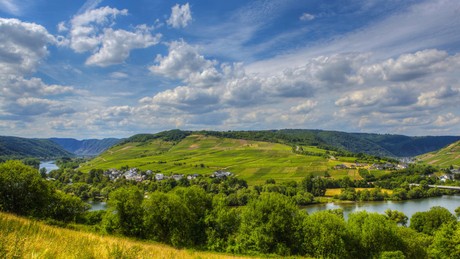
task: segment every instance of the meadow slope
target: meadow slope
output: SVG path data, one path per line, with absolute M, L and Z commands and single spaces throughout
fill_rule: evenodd
M 126 238 L 109 236 L 104 236 L 67 229 L 52 227 L 36 221 L 22 218 L 10 214 L 0 213 L 0 258 L 38 258 L 43 259 L 76 258 L 80 259 L 93 258 L 124 258 L 128 259 L 133 258 L 192 259 L 205 258 L 213 259 L 224 258 L 247 258 L 249 257 L 235 256 L 232 255 L 173 248 L 165 245 L 144 241 L 138 241 Z
M 119 168 L 126 165 L 144 170 L 150 170 L 168 174 L 175 173 L 188 175 L 196 173 L 209 175 L 216 170 L 221 169 L 233 172 L 240 178 L 245 180 L 251 185 L 262 183 L 267 179 L 272 178 L 279 182 L 290 180 L 300 181 L 311 172 L 314 176 L 325 175 L 326 170 L 333 178 L 341 178 L 347 175 L 357 179 L 361 179 L 356 170 L 331 170 L 332 166 L 345 162 L 331 160 L 319 155 L 327 152 L 312 146 L 299 147 L 307 151 L 317 153 L 319 156 L 309 156 L 292 153 L 292 147 L 287 145 L 275 143 L 236 139 L 219 138 L 211 136 L 197 135 L 189 135 L 176 144 L 158 139 L 150 140 L 143 142 L 130 142 L 112 147 L 95 158 L 83 165 L 79 170 L 86 172 L 94 168 L 96 169 Z M 355 158 L 342 158 L 349 163 L 353 162 Z

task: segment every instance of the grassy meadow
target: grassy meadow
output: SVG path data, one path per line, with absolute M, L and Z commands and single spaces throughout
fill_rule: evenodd
M 306 176 L 311 173 L 315 176 L 324 176 L 326 171 L 334 178 L 339 179 L 348 175 L 355 179 L 361 179 L 356 170 L 332 170 L 332 166 L 343 163 L 351 164 L 355 158 L 342 158 L 347 161 L 330 160 L 320 156 L 308 156 L 292 153 L 292 147 L 287 145 L 267 142 L 221 138 L 211 136 L 191 135 L 176 144 L 160 140 L 153 140 L 142 143 L 129 143 L 111 148 L 92 160 L 83 165 L 79 170 L 86 172 L 93 168 L 97 169 L 118 168 L 126 165 L 144 170 L 158 171 L 167 175 L 174 173 L 189 175 L 196 173 L 208 175 L 219 169 L 234 172 L 238 177 L 247 181 L 249 185 L 264 183 L 267 179 L 272 178 L 279 182 L 291 180 L 301 181 Z M 327 151 L 312 147 L 302 146 L 304 150 L 317 153 L 324 153 Z
M 427 165 L 439 166 L 443 168 L 447 168 L 451 165 L 458 169 L 460 165 L 460 141 L 451 144 L 437 151 L 432 152 L 422 155 L 415 157 L 419 160 L 418 164 Z
M 246 257 L 182 249 L 176 249 L 165 245 L 119 237 L 105 236 L 49 226 L 39 222 L 18 217 L 10 214 L 0 213 L 0 258 L 38 258 L 42 259 L 71 258 L 79 259 L 94 258 L 102 259 L 117 258 L 148 258 L 177 259 L 192 259 L 207 258 L 211 259 L 226 258 L 249 258 Z

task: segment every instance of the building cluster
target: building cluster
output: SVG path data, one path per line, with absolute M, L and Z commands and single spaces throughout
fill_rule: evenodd
M 214 172 L 213 173 L 210 177 L 213 178 L 223 178 L 228 177 L 234 174 L 232 172 L 222 171 L 224 170 L 219 170 Z
M 406 164 L 393 164 L 389 163 L 383 164 L 378 164 L 374 163 L 371 167 L 368 168 L 371 170 L 375 170 L 375 169 L 379 170 L 383 170 L 387 169 L 388 170 L 393 169 L 397 170 L 406 169 L 410 167 Z M 364 163 L 355 163 L 357 164 L 352 164 L 348 166 L 343 164 L 334 166 L 334 169 L 355 169 L 359 167 L 365 167 L 369 166 L 368 164 Z
M 110 168 L 102 174 L 105 176 L 109 176 L 110 180 L 115 180 L 123 177 L 127 179 L 128 180 L 134 180 L 138 182 L 140 182 L 147 179 L 147 175 L 142 175 L 138 169 L 136 168 L 131 168 L 127 171 L 121 171 L 117 169 L 113 168 Z

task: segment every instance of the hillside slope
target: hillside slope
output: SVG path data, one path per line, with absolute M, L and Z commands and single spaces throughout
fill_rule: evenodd
M 123 140 L 123 139 L 110 138 L 106 138 L 101 140 L 97 139 L 92 139 L 78 140 L 71 138 L 51 138 L 51 140 L 55 142 L 61 146 L 65 149 L 77 155 L 84 156 L 95 156 L 101 153 L 116 144 Z
M 226 258 L 248 258 L 246 257 L 229 255 L 173 248 L 169 246 L 146 241 L 138 241 L 121 237 L 104 236 L 67 229 L 52 227 L 39 222 L 0 212 L 0 257 L 5 258 L 61 258 L 65 259 L 70 258 L 130 258 L 147 258 L 184 259 L 207 258 L 211 259 Z
M 389 134 L 357 133 L 351 133 L 336 131 L 301 129 L 287 129 L 283 130 L 272 131 L 282 134 L 303 138 L 315 139 L 318 143 L 323 143 L 355 153 L 364 153 L 370 155 L 393 157 L 412 157 L 437 150 L 447 145 L 460 140 L 460 136 L 433 136 L 413 137 L 401 135 Z
M 419 164 L 434 165 L 446 168 L 450 167 L 450 165 L 457 169 L 460 167 L 460 141 L 447 145 L 447 146 L 439 150 L 415 157 L 419 160 Z
M 67 151 L 55 142 L 49 139 L 32 139 L 16 137 L 4 136 L 0 136 L 0 157 L 8 159 L 14 158 L 17 159 L 21 159 L 27 157 L 32 157 L 41 159 L 54 158 L 66 156 L 70 156 L 71 157 L 76 156 L 71 152 Z
M 310 173 L 317 175 L 323 175 L 327 169 L 340 162 L 331 162 L 322 156 L 326 151 L 313 146 L 298 146 L 306 151 L 316 153 L 316 156 L 299 155 L 292 152 L 292 147 L 284 144 L 249 140 L 221 138 L 196 134 L 184 136 L 173 141 L 164 141 L 164 135 L 160 138 L 143 134 L 130 138 L 107 150 L 94 159 L 83 165 L 80 170 L 87 171 L 93 168 L 99 169 L 120 168 L 126 165 L 144 170 L 150 170 L 168 174 L 175 173 L 188 175 L 195 173 L 210 174 L 216 170 L 221 169 L 233 172 L 241 178 L 247 180 L 249 185 L 265 182 L 269 177 L 279 181 L 295 180 L 299 181 Z M 347 174 L 346 169 L 343 174 Z

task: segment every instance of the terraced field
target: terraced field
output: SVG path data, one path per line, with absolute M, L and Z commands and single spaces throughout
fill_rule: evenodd
M 119 146 L 113 147 L 87 163 L 82 165 L 81 170 L 86 172 L 93 168 L 99 169 L 118 168 L 126 165 L 144 170 L 158 171 L 166 174 L 177 173 L 186 175 L 196 173 L 208 175 L 218 169 L 222 169 L 233 172 L 240 178 L 245 179 L 249 185 L 264 183 L 267 179 L 272 178 L 279 182 L 291 180 L 301 181 L 306 176 L 311 173 L 316 176 L 325 174 L 326 170 L 335 178 L 341 178 L 347 175 L 357 179 L 361 179 L 355 170 L 330 170 L 334 165 L 344 163 L 343 161 L 332 161 L 319 156 L 309 156 L 294 154 L 291 147 L 286 145 L 266 142 L 232 139 L 218 138 L 210 136 L 196 135 L 191 135 L 176 144 L 159 140 L 152 140 L 142 143 L 129 143 Z M 322 153 L 327 151 L 311 147 L 301 147 L 305 150 Z
M 416 157 L 420 164 L 439 166 L 445 168 L 450 167 L 451 164 L 455 168 L 459 168 L 460 164 L 460 141 L 449 145 L 437 151 L 432 152 L 422 155 Z

